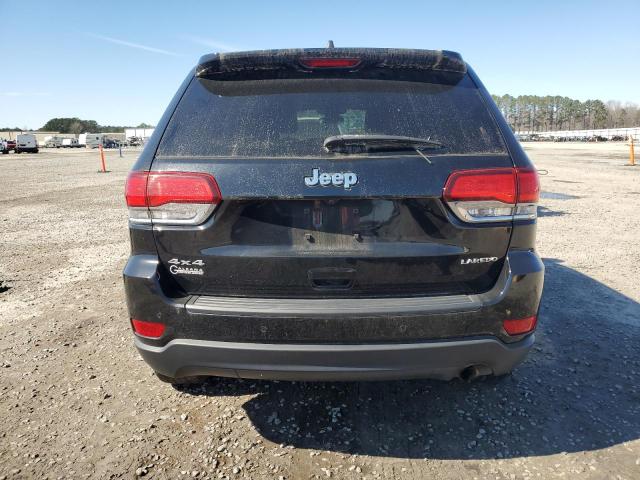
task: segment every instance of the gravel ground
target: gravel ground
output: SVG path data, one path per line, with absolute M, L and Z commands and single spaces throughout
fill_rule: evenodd
M 636 283 L 640 273 L 640 218 L 635 207 L 640 199 L 640 168 L 623 167 L 628 155 L 623 144 L 527 144 L 526 149 L 539 168 L 545 170 L 538 245 L 548 270 L 537 344 L 526 362 L 503 381 L 452 382 L 414 381 L 379 383 L 301 383 L 216 380 L 181 392 L 157 381 L 133 348 L 120 275 L 128 253 L 127 219 L 122 197 L 124 178 L 137 153 L 107 152 L 108 174 L 98 174 L 98 152 L 58 150 L 0 157 L 0 480 L 18 478 L 368 478 L 640 478 L 640 297 Z

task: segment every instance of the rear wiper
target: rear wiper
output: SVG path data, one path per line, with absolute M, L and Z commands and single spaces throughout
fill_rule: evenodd
M 324 148 L 328 151 L 348 154 L 369 152 L 413 150 L 429 161 L 421 151 L 427 149 L 436 149 L 445 148 L 442 143 L 428 139 L 403 136 L 369 134 L 355 135 L 340 135 L 328 137 L 323 142 Z

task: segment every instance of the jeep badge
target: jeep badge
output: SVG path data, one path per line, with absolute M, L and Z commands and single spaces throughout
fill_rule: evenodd
M 319 168 L 313 168 L 311 176 L 304 176 L 305 185 L 311 187 L 319 185 L 324 187 L 329 186 L 334 186 L 338 187 L 341 186 L 346 190 L 350 189 L 350 188 L 358 183 L 358 179 L 356 174 L 352 172 L 322 173 L 320 173 Z

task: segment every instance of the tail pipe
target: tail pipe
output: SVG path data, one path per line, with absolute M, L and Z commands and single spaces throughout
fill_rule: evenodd
M 487 376 L 493 374 L 493 370 L 488 366 L 478 364 L 480 365 L 472 365 L 467 367 L 460 372 L 460 377 L 462 380 L 470 382 L 478 378 L 483 376 Z

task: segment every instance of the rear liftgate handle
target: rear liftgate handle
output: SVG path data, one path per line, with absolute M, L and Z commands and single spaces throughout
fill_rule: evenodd
M 312 287 L 316 289 L 327 290 L 346 290 L 352 288 L 356 273 L 356 269 L 346 268 L 322 268 L 312 269 L 308 271 L 308 278 Z

